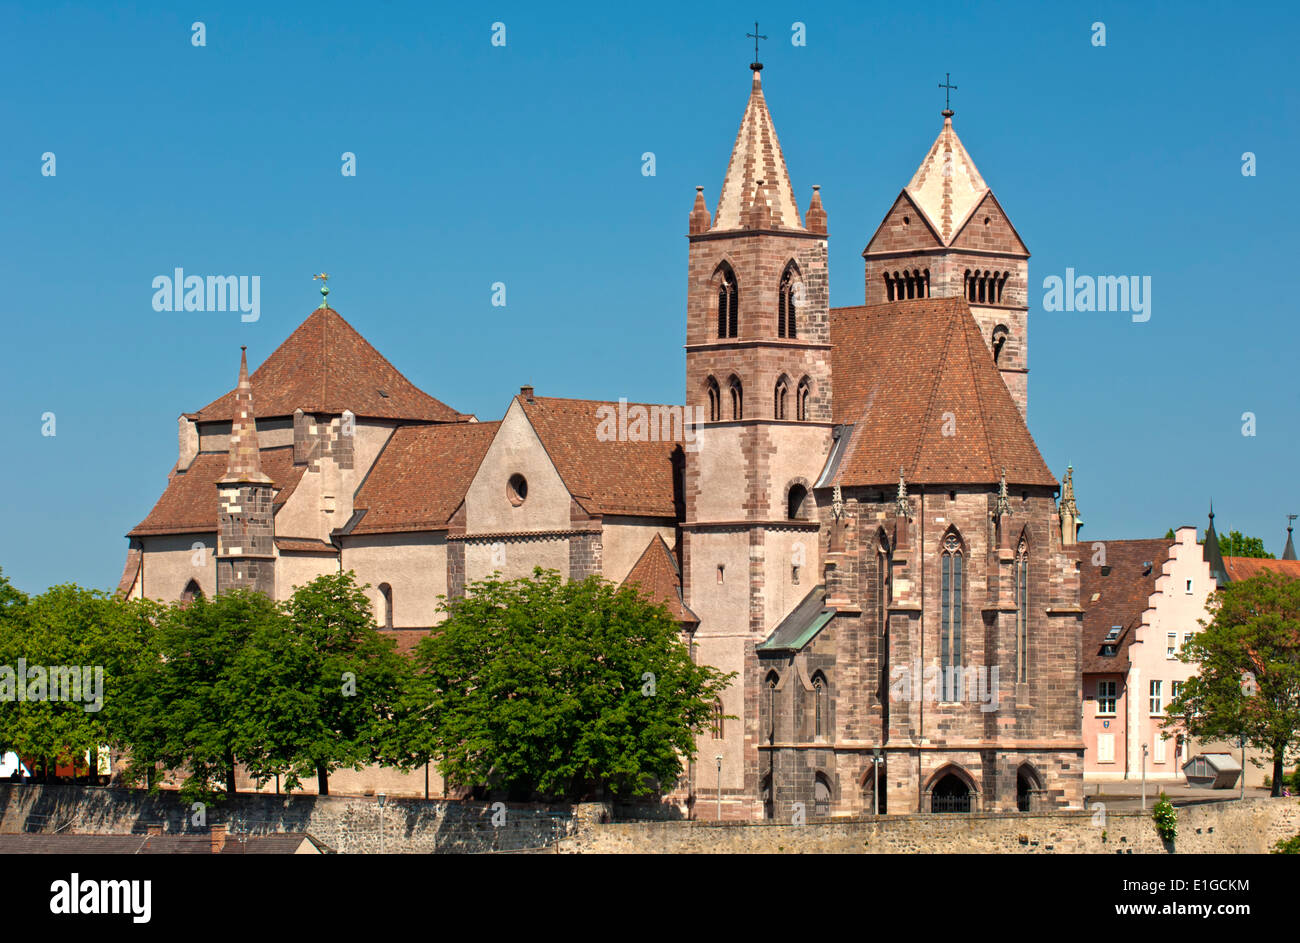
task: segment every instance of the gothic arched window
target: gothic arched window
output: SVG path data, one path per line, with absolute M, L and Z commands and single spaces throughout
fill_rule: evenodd
M 944 539 L 941 562 L 941 656 L 943 701 L 960 701 L 963 608 L 962 599 L 963 577 L 963 556 L 961 542 L 955 533 L 949 532 Z
M 1027 682 L 1028 591 L 1028 546 L 1026 538 L 1022 535 L 1017 549 L 1014 572 L 1014 598 L 1016 609 L 1016 683 Z
M 706 385 L 706 389 L 708 401 L 708 407 L 709 421 L 715 422 L 720 421 L 722 408 L 720 390 L 717 382 L 714 377 L 710 376 L 707 381 Z
M 811 383 L 808 377 L 805 377 L 800 380 L 796 394 L 796 420 L 801 421 L 808 421 L 808 408 L 811 389 Z
M 202 590 L 196 580 L 190 579 L 181 594 L 180 601 L 183 605 L 191 602 L 195 599 L 203 596 Z
M 777 381 L 774 393 L 774 412 L 773 414 L 775 419 L 782 420 L 786 418 L 786 405 L 788 389 L 788 380 L 783 374 Z
M 778 337 L 797 338 L 797 322 L 796 293 L 797 275 L 792 262 L 786 268 L 781 279 L 778 296 Z
M 732 420 L 738 420 L 743 419 L 743 389 L 740 381 L 737 377 L 731 376 L 729 383 L 729 388 L 732 410 Z
M 738 292 L 736 280 L 731 268 L 724 263 L 720 271 L 721 275 L 718 290 L 718 338 L 733 338 L 738 336 Z
M 768 742 L 773 744 L 775 736 L 776 714 L 776 693 L 779 682 L 779 676 L 775 670 L 768 673 L 766 680 L 768 724 Z
M 823 674 L 819 670 L 812 679 L 814 704 L 813 709 L 814 718 L 813 731 L 814 739 L 822 739 L 825 733 L 826 721 L 826 680 Z
M 712 739 L 719 740 L 724 738 L 724 711 L 722 702 L 720 698 L 715 698 L 713 705 L 712 722 Z

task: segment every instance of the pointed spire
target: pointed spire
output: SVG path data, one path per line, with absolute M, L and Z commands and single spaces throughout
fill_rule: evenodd
M 813 193 L 806 216 L 806 226 L 809 232 L 827 234 L 827 215 L 823 207 L 819 185 L 813 185 Z
M 944 243 L 948 245 L 989 190 L 952 126 L 952 110 L 945 108 L 943 128 L 905 190 L 927 218 Z
M 907 488 L 905 479 L 903 466 L 900 465 L 899 474 L 898 487 L 895 504 L 895 512 L 896 516 L 911 519 L 911 508 L 907 493 Z
M 241 360 L 237 385 L 235 392 L 235 409 L 229 441 L 229 454 L 227 470 L 220 483 L 252 482 L 270 483 L 271 479 L 261 471 L 260 458 L 251 384 L 247 366 L 246 347 L 241 347 Z
M 1209 521 L 1205 536 L 1205 540 L 1203 548 L 1203 558 L 1209 565 L 1211 573 L 1220 588 L 1230 581 L 1219 546 L 1219 540 L 1214 524 L 1214 516 L 1212 501 L 1210 502 Z
M 703 186 L 697 186 L 693 208 L 689 216 L 689 234 L 695 234 L 705 232 L 710 228 L 711 218 L 703 196 Z
M 1080 519 L 1075 497 L 1072 474 L 1072 466 L 1067 466 L 1067 471 L 1062 484 L 1061 496 L 1058 510 L 1061 523 L 1062 545 L 1071 545 L 1076 543 L 1078 530 L 1084 522 Z
M 714 231 L 747 228 L 747 219 L 756 202 L 762 201 L 774 228 L 802 230 L 797 205 L 775 129 L 764 99 L 759 69 L 753 69 L 751 91 L 727 170 L 713 224 Z M 758 181 L 764 181 L 765 185 L 760 193 Z
M 1286 560 L 1296 560 L 1297 556 L 1292 537 L 1293 522 L 1298 515 L 1288 515 L 1287 540 L 1281 559 Z

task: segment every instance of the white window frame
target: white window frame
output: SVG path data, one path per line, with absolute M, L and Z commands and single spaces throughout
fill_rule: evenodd
M 1115 763 L 1115 735 L 1112 733 L 1098 733 L 1097 738 L 1097 763 Z
M 1097 716 L 1115 716 L 1117 704 L 1117 681 L 1107 681 L 1103 680 L 1097 682 Z M 1105 707 L 1108 702 L 1110 706 L 1109 710 Z
M 1153 680 L 1150 682 L 1149 695 L 1149 712 L 1151 716 L 1163 716 L 1163 697 L 1162 693 L 1163 689 L 1161 680 Z
M 1194 595 L 1193 584 L 1193 580 L 1189 578 L 1186 580 L 1186 584 L 1185 595 Z
M 1157 731 L 1153 737 L 1153 761 L 1156 763 L 1163 763 L 1167 762 L 1167 742 L 1163 736 Z
M 1176 660 L 1178 655 L 1179 647 L 1179 637 L 1177 632 L 1167 632 L 1167 648 L 1166 657 L 1170 660 Z

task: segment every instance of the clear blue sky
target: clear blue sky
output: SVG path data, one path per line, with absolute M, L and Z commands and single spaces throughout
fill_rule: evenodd
M 497 419 L 522 383 L 545 395 L 681 402 L 688 214 L 697 183 L 713 208 L 749 89 L 752 20 L 766 32 L 764 84 L 802 211 L 819 183 L 830 219 L 832 305 L 862 302 L 862 248 L 939 131 L 943 73 L 952 72 L 958 133 L 1031 250 L 1030 428 L 1055 473 L 1074 463 L 1085 538 L 1155 537 L 1179 522 L 1202 525 L 1212 496 L 1221 529 L 1243 529 L 1280 553 L 1287 512 L 1297 511 L 1296 265 L 1297 11 L 1290 5 L 940 3 L 910 4 L 498 4 L 485 12 L 379 1 L 369 3 L 129 4 L 35 2 L 0 5 L 3 341 L 0 566 L 25 591 L 65 581 L 106 588 L 117 583 L 129 530 L 151 509 L 176 458 L 175 420 L 233 387 L 241 343 L 255 366 L 319 303 L 313 272 L 332 273 L 332 304 L 417 385 L 458 409 Z M 1080 273 L 1151 276 L 1152 319 L 1139 325 L 1126 314 L 1041 312 L 1043 278 L 1070 266 Z M 188 273 L 261 275 L 261 319 L 242 324 L 238 314 L 154 312 L 150 280 L 181 265 Z M 494 281 L 507 283 L 507 308 L 489 305 Z M 340 175 L 342 152 L 357 154 L 357 177 Z M 207 47 L 191 46 L 192 21 L 205 22 Z M 1243 151 L 1257 154 L 1258 176 L 1241 175 Z M 491 46 L 492 22 L 505 22 L 507 46 Z M 641 175 L 642 152 L 656 153 L 657 176 Z M 57 436 L 41 436 L 43 412 L 56 413 Z M 1093 47 L 1091 23 L 1105 22 L 1107 46 Z M 806 23 L 807 46 L 791 45 L 793 22 Z M 1257 436 L 1240 434 L 1245 411 L 1256 413 Z M 57 176 L 41 176 L 44 152 L 56 154 Z

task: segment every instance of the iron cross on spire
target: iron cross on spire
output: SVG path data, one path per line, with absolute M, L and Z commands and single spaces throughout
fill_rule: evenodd
M 953 113 L 950 106 L 950 92 L 957 89 L 957 86 L 950 84 L 950 73 L 945 73 L 945 83 L 940 83 L 938 87 L 945 89 L 945 107 L 944 116 L 951 116 Z
M 755 21 L 754 32 L 745 34 L 747 38 L 754 38 L 755 42 L 755 52 L 754 61 L 751 65 L 751 68 L 757 71 L 762 67 L 759 61 L 759 40 L 765 40 L 769 37 L 758 33 L 758 21 Z

